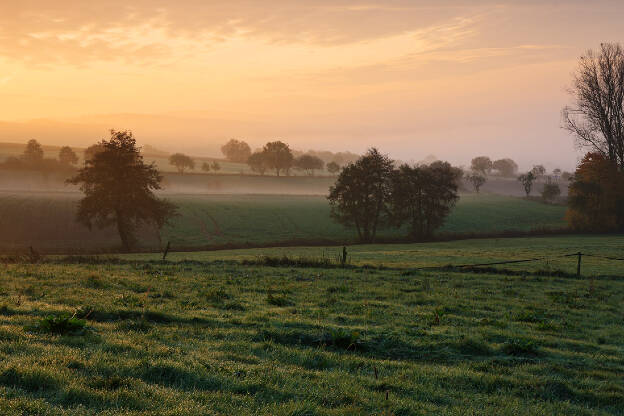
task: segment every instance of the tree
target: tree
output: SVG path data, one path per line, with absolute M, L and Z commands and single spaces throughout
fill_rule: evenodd
M 104 150 L 103 146 L 99 143 L 98 144 L 94 144 L 85 149 L 84 154 L 85 163 L 90 160 L 98 153 Z
M 424 239 L 431 238 L 435 229 L 441 226 L 459 198 L 457 192 L 458 188 L 457 183 L 460 170 L 452 167 L 449 163 L 437 161 L 431 164 L 414 167 L 403 165 L 393 172 L 391 182 L 390 210 L 392 222 L 397 226 L 401 226 L 406 220 L 410 226 L 410 236 L 417 239 Z
M 74 151 L 69 147 L 65 146 L 60 149 L 58 158 L 61 163 L 67 165 L 76 165 L 78 162 L 78 157 Z
M 533 173 L 534 177 L 534 179 L 537 179 L 542 177 L 545 175 L 546 171 L 545 167 L 542 165 L 534 165 L 531 171 Z
M 252 171 L 261 174 L 259 175 L 264 175 L 268 167 L 266 161 L 264 152 L 255 152 L 248 158 L 247 163 Z
M 507 158 L 497 160 L 492 163 L 492 168 L 497 171 L 500 176 L 507 177 L 514 177 L 518 169 L 518 165 L 511 158 Z
M 181 153 L 175 153 L 169 157 L 169 163 L 174 166 L 175 166 L 179 173 L 183 174 L 186 168 L 193 170 L 195 168 L 195 164 L 193 160 L 188 156 Z
M 554 182 L 549 179 L 544 185 L 544 187 L 541 193 L 542 199 L 546 202 L 551 202 L 561 195 L 561 190 L 558 184 Z
M 617 163 L 599 152 L 587 153 L 579 164 L 574 175 L 568 191 L 568 210 L 565 217 L 572 229 L 585 231 L 624 231 L 624 173 L 619 170 Z
M 319 157 L 307 154 L 305 154 L 300 156 L 294 160 L 294 166 L 299 169 L 306 171 L 307 175 L 313 176 L 315 170 L 323 169 L 325 163 Z
M 532 170 L 529 173 L 523 174 L 518 177 L 518 182 L 519 180 L 522 184 L 524 188 L 527 197 L 530 195 L 534 180 L 536 179 L 534 174 Z
M 248 159 L 251 155 L 251 148 L 246 142 L 232 139 L 220 148 L 227 160 L 234 162 L 242 163 L 246 163 Z
M 486 182 L 487 181 L 486 177 L 479 172 L 474 172 L 469 175 L 466 178 L 472 185 L 476 193 L 479 193 L 481 186 L 483 186 Z
M 211 167 L 209 163 L 207 162 L 203 162 L 201 168 L 203 171 L 208 172 L 211 170 Z
M 373 148 L 355 162 L 344 167 L 333 186 L 331 186 L 328 198 L 330 205 L 332 218 L 345 226 L 355 226 L 360 241 L 369 243 L 374 241 L 378 227 L 385 219 L 381 216 L 384 214 L 390 193 L 390 178 L 393 167 L 393 161 L 386 156 L 381 154 L 377 149 Z
M 326 168 L 329 173 L 334 175 L 339 172 L 341 168 L 339 164 L 334 161 L 330 161 L 332 162 L 327 163 Z
M 111 130 L 111 138 L 100 142 L 102 150 L 86 161 L 84 166 L 68 183 L 79 185 L 85 195 L 78 205 L 77 220 L 91 229 L 93 225 L 103 228 L 112 225 L 116 225 L 124 250 L 129 251 L 136 242 L 135 233 L 140 225 L 151 225 L 161 229 L 176 213 L 176 207 L 168 201 L 158 199 L 152 191 L 161 188 L 162 177 L 153 163 L 148 165 L 143 162 L 143 158 L 131 132 Z
M 288 145 L 281 141 L 268 142 L 264 147 L 262 151 L 267 168 L 276 170 L 276 176 L 280 176 L 280 171 L 286 171 L 287 173 L 292 166 L 294 158 L 292 153 Z
M 561 179 L 565 181 L 570 181 L 572 179 L 573 175 L 572 173 L 565 171 L 561 173 Z
M 488 175 L 491 171 L 493 166 L 492 167 L 492 162 L 489 157 L 485 156 L 480 156 L 472 159 L 471 164 L 471 170 L 475 172 L 480 173 L 484 176 Z
M 32 139 L 27 142 L 26 147 L 22 156 L 22 160 L 27 164 L 32 165 L 39 165 L 43 161 L 44 153 L 42 147 L 36 140 Z
M 217 172 L 221 169 L 221 165 L 216 161 L 213 161 L 211 165 L 212 170 L 216 172 Z
M 606 159 L 614 162 L 620 171 L 624 170 L 624 51 L 620 44 L 604 43 L 597 52 L 590 50 L 580 58 L 578 68 L 573 79 L 573 83 L 570 93 L 574 100 L 574 104 L 563 109 L 563 119 L 564 127 L 576 138 L 579 145 L 588 148 L 593 152 L 603 155 Z

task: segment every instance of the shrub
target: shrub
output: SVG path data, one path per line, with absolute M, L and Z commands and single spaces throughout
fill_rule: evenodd
M 349 350 L 353 350 L 361 348 L 363 344 L 360 333 L 357 331 L 353 331 L 342 328 L 338 328 L 336 329 L 330 329 L 321 336 L 320 343 L 342 349 Z
M 50 315 L 44 318 L 43 318 L 33 325 L 26 327 L 27 330 L 47 333 L 59 335 L 83 335 L 86 329 L 86 321 L 67 314 L 62 314 L 57 316 Z

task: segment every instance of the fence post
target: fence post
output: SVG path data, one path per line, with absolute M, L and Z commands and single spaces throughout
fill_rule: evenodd
M 341 261 L 341 266 L 344 267 L 346 263 L 347 257 L 347 250 L 346 246 L 343 246 Z
M 165 260 L 170 248 L 170 241 L 168 241 L 167 245 L 163 254 L 163 256 L 162 261 L 166 261 Z
M 582 253 L 580 252 L 577 253 L 578 258 L 577 267 L 577 276 L 579 276 L 580 278 L 581 272 L 581 263 Z

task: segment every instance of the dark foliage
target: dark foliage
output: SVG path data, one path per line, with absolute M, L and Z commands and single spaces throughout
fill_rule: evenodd
M 343 169 L 336 182 L 330 189 L 329 199 L 331 210 L 331 216 L 338 222 L 348 226 L 355 226 L 361 242 L 370 242 L 374 241 L 378 227 L 383 221 L 391 186 L 390 176 L 393 169 L 393 162 L 386 155 L 382 155 L 377 149 L 371 148 L 367 153 L 354 163 L 348 165 Z
M 111 139 L 100 143 L 103 149 L 86 162 L 84 167 L 72 178 L 67 181 L 73 184 L 79 184 L 85 196 L 80 202 L 77 214 L 78 221 L 91 228 L 94 224 L 101 228 L 116 224 L 124 250 L 130 250 L 135 242 L 134 232 L 140 224 L 155 226 L 160 229 L 164 225 L 176 214 L 176 207 L 168 201 L 158 199 L 153 192 L 161 187 L 162 177 L 154 165 L 145 164 L 131 132 L 125 131 L 111 131 Z
M 457 191 L 457 179 L 461 173 L 460 169 L 453 168 L 449 163 L 438 161 L 426 166 L 411 167 L 407 165 L 403 165 L 393 172 L 391 182 L 390 210 L 392 222 L 397 226 L 408 223 L 410 228 L 410 236 L 417 239 L 431 238 L 435 229 L 441 226 L 459 198 Z

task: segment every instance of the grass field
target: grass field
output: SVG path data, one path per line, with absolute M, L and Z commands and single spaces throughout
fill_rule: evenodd
M 171 200 L 180 206 L 180 217 L 162 231 L 162 242 L 171 241 L 174 248 L 194 248 L 228 246 L 246 246 L 291 243 L 349 243 L 355 240 L 354 232 L 330 220 L 327 200 L 321 196 L 251 195 L 170 195 Z M 0 193 L 0 250 L 22 250 L 30 246 L 42 251 L 102 250 L 118 247 L 119 241 L 114 229 L 96 230 L 90 231 L 74 221 L 74 214 L 80 193 L 9 193 Z M 526 231 L 536 228 L 561 228 L 565 226 L 563 218 L 565 207 L 544 204 L 517 198 L 492 195 L 464 195 L 440 232 L 456 234 L 473 233 L 493 233 L 511 230 Z M 145 230 L 139 238 L 144 248 L 156 248 L 160 245 L 155 231 Z M 395 238 L 405 235 L 405 230 L 385 229 L 379 233 L 381 238 Z
M 151 262 L 132 254 L 126 263 L 42 264 L 0 263 L 0 413 L 8 415 L 182 415 L 364 415 L 466 415 L 619 415 L 624 410 L 624 331 L 621 306 L 624 301 L 624 279 L 612 277 L 589 280 L 585 278 L 422 271 L 396 269 L 268 267 L 258 264 L 243 265 L 231 262 Z M 463 260 L 540 253 L 546 246 L 565 251 L 574 247 L 590 247 L 606 255 L 622 249 L 623 238 L 568 237 L 543 239 L 492 240 L 409 246 L 363 246 L 351 249 L 354 260 L 408 267 L 416 256 L 448 258 L 451 254 Z M 224 253 L 234 260 L 259 253 L 246 251 Z M 63 314 L 86 320 L 70 321 L 45 319 Z M 197 253 L 198 259 L 214 259 L 213 254 Z M 174 261 L 190 254 L 171 253 Z M 300 249 L 300 255 L 312 255 L 311 249 Z

